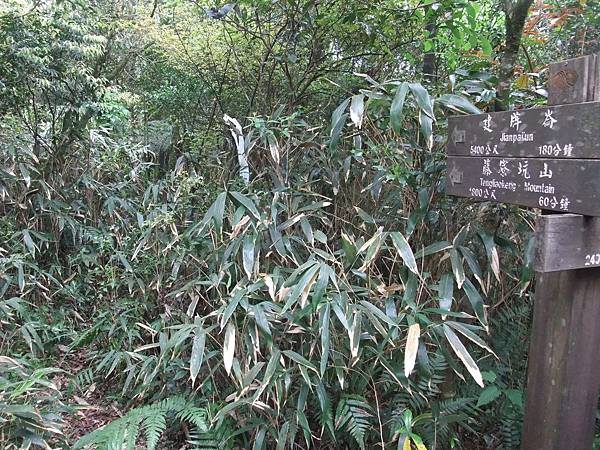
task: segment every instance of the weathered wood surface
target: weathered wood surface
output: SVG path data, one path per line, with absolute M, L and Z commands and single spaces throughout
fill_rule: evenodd
M 571 160 L 473 157 L 448 157 L 448 173 L 446 190 L 448 194 L 473 198 L 477 200 L 501 202 L 563 212 L 568 212 L 600 217 L 600 160 Z
M 592 55 L 575 58 L 550 65 L 549 69 L 548 86 L 548 105 L 554 105 L 567 104 L 596 101 L 600 101 L 600 54 Z
M 449 136 L 447 148 L 448 155 L 460 156 L 517 157 L 540 158 L 583 158 L 600 159 L 600 102 L 590 102 L 579 104 L 556 106 L 464 116 L 450 117 L 448 124 Z
M 594 436 L 594 427 L 600 384 L 600 353 L 598 349 L 600 342 L 600 303 L 599 292 L 600 268 L 538 273 L 537 278 L 533 326 L 528 364 L 528 379 L 522 449 L 527 450 L 591 450 Z
M 536 235 L 535 270 L 542 273 L 593 267 L 600 267 L 600 218 L 588 217 L 576 214 L 553 214 L 538 216 L 536 223 Z
M 600 388 L 600 274 L 600 268 L 592 268 L 546 272 L 538 271 L 535 297 L 533 326 L 528 361 L 528 375 L 522 450 L 591 450 L 594 437 L 594 426 Z M 580 252 L 575 246 L 585 248 L 600 244 L 597 218 L 574 219 L 573 215 L 549 215 L 541 219 L 547 228 L 537 229 L 538 253 L 544 252 L 545 266 L 552 268 L 550 259 L 554 256 L 567 261 L 579 260 Z M 550 104 L 600 100 L 600 65 L 597 54 L 551 65 L 548 87 Z M 558 236 L 558 228 L 561 220 L 565 236 Z M 548 242 L 548 233 L 561 242 Z

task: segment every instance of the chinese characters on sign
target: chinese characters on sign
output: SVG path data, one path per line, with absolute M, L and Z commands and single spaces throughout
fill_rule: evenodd
M 568 105 L 526 110 L 457 117 L 449 118 L 448 171 L 447 193 L 456 195 L 566 212 L 573 212 L 588 215 L 600 216 L 600 140 L 597 136 L 600 128 L 600 101 L 574 105 Z

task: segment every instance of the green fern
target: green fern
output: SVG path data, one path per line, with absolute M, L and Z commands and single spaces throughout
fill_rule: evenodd
M 357 443 L 361 449 L 365 449 L 365 436 L 370 426 L 371 408 L 364 398 L 357 395 L 344 395 L 339 400 L 336 411 L 336 430 L 347 430 Z
M 183 397 L 177 397 L 169 398 L 153 404 L 130 410 L 126 415 L 114 421 L 102 428 L 94 431 L 84 436 L 75 444 L 74 449 L 79 449 L 91 446 L 99 450 L 105 450 L 120 449 L 133 450 L 140 434 L 140 430 L 143 430 L 147 450 L 155 450 L 161 436 L 167 428 L 167 416 L 173 416 L 181 421 L 191 424 L 192 428 L 200 432 L 207 432 L 209 428 L 207 420 L 207 410 L 196 406 L 191 402 Z

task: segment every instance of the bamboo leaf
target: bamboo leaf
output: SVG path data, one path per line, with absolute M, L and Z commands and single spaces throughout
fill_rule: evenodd
M 415 257 L 409 244 L 403 235 L 399 232 L 391 232 L 390 234 L 392 241 L 394 245 L 398 251 L 402 259 L 406 265 L 413 273 L 418 274 L 418 270 L 416 262 Z
M 420 333 L 420 325 L 417 323 L 413 323 L 415 324 L 410 325 L 408 332 L 407 340 L 405 348 L 404 363 L 404 373 L 407 379 L 413 370 L 415 365 L 418 348 Z
M 439 301 L 440 305 L 440 309 L 450 311 L 451 309 L 453 297 L 454 280 L 451 274 L 448 273 L 441 276 L 438 287 Z M 442 319 L 445 319 L 445 316 L 442 316 Z
M 402 130 L 403 109 L 405 101 L 409 88 L 408 83 L 404 82 L 397 88 L 396 93 L 392 102 L 390 110 L 390 121 L 393 129 L 397 134 L 401 134 Z
M 192 381 L 192 385 L 194 385 L 196 379 L 202 364 L 204 354 L 206 334 L 205 331 L 201 325 L 198 325 L 195 330 L 195 334 L 193 339 L 192 352 L 190 360 L 190 377 Z
M 450 345 L 455 353 L 463 363 L 477 384 L 483 388 L 484 386 L 481 373 L 475 362 L 458 337 L 448 325 L 443 324 L 444 333 Z
M 252 234 L 248 234 L 244 236 L 242 253 L 243 255 L 243 267 L 248 279 L 252 279 L 253 272 L 255 259 L 255 236 Z
M 483 299 L 475 287 L 469 279 L 465 279 L 463 289 L 466 294 L 473 309 L 478 319 L 487 331 L 487 321 Z
M 465 281 L 465 276 L 464 269 L 461 258 L 455 247 L 450 250 L 450 257 L 452 268 L 456 281 L 458 288 L 460 289 Z
M 364 94 L 353 95 L 351 102 L 350 109 L 350 117 L 355 126 L 360 129 L 362 126 L 363 117 L 364 113 Z
M 235 340 L 236 330 L 235 325 L 231 322 L 229 322 L 226 327 L 223 348 L 223 355 L 224 367 L 228 375 L 230 374 L 233 363 L 233 361 L 235 350 Z

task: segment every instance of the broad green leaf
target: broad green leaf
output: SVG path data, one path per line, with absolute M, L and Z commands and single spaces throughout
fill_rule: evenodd
M 496 385 L 490 385 L 483 390 L 480 395 L 477 402 L 477 407 L 484 406 L 494 401 L 502 393 Z
M 306 217 L 302 217 L 300 221 L 300 225 L 303 232 L 307 240 L 312 247 L 314 244 L 314 236 L 312 227 L 310 223 Z
M 262 306 L 260 304 L 253 307 L 254 313 L 254 318 L 256 323 L 260 329 L 268 335 L 271 336 L 271 331 L 270 326 Z
M 415 324 L 410 325 L 408 332 L 407 340 L 405 348 L 404 363 L 404 373 L 407 379 L 413 370 L 415 365 L 419 342 L 420 332 L 420 325 L 417 323 L 413 323 Z
M 351 99 L 347 98 L 332 112 L 331 121 L 331 130 L 333 130 L 336 126 L 342 119 L 347 108 L 350 103 Z
M 480 43 L 482 51 L 486 56 L 490 56 L 492 53 L 493 49 L 491 44 L 489 40 L 485 38 L 481 37 L 483 38 L 480 38 Z
M 282 310 L 283 313 L 290 309 L 295 302 L 300 298 L 302 303 L 301 307 L 304 306 L 303 302 L 304 302 L 312 286 L 315 282 L 319 272 L 321 265 L 317 263 L 309 267 L 295 285 L 291 289 L 289 293 L 285 304 Z
M 445 324 L 443 324 L 444 333 L 450 345 L 455 353 L 465 366 L 477 384 L 483 388 L 484 386 L 482 376 L 480 370 L 475 362 L 458 337 L 450 327 Z
M 404 82 L 397 88 L 396 93 L 392 102 L 390 110 L 390 121 L 393 129 L 397 134 L 401 134 L 402 130 L 403 110 L 405 101 L 409 88 L 408 83 Z
M 520 408 L 524 407 L 523 406 L 523 395 L 522 391 L 514 389 L 508 389 L 504 391 L 504 393 L 508 400 L 514 405 Z
M 235 350 L 235 340 L 236 330 L 235 325 L 231 322 L 229 322 L 226 327 L 223 348 L 223 355 L 224 367 L 228 375 L 230 374 L 234 356 Z
M 392 232 L 388 234 L 390 234 L 392 241 L 394 245 L 398 251 L 402 259 L 406 265 L 413 273 L 418 274 L 418 270 L 414 254 L 409 244 L 403 235 L 399 232 Z

